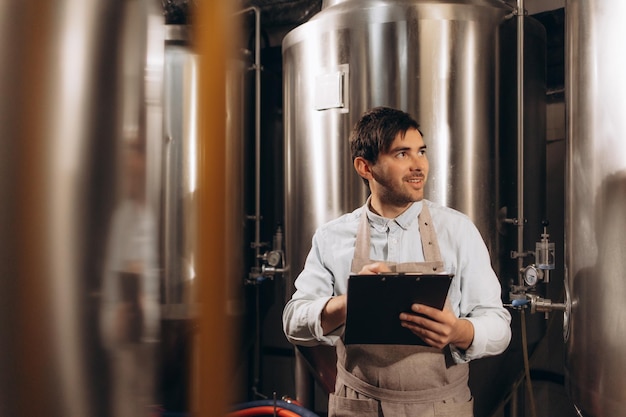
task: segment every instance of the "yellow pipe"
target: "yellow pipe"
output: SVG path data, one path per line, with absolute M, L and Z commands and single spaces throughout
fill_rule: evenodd
M 192 394 L 191 405 L 195 416 L 215 416 L 226 415 L 228 406 L 231 402 L 231 388 L 233 364 L 233 324 L 226 315 L 226 295 L 227 291 L 226 260 L 232 255 L 224 245 L 226 228 L 225 222 L 227 197 L 226 182 L 226 107 L 225 100 L 226 56 L 231 38 L 228 22 L 228 2 L 218 1 L 199 1 L 195 25 L 198 52 L 200 56 L 199 95 L 199 115 L 197 211 L 198 215 L 196 265 L 197 289 L 199 312 L 194 343 L 194 360 L 192 364 Z

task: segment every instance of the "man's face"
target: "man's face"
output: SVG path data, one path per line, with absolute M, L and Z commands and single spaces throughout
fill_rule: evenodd
M 395 138 L 388 152 L 380 154 L 376 163 L 371 166 L 373 180 L 369 181 L 372 194 L 377 196 L 381 204 L 402 210 L 406 208 L 413 202 L 424 199 L 424 187 L 427 179 L 429 164 L 426 154 L 426 147 L 419 131 L 415 129 L 409 129 L 403 137 L 400 132 Z

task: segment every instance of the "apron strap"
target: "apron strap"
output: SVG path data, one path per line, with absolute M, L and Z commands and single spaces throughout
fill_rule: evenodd
M 369 222 L 367 216 L 366 208 L 364 206 L 360 219 L 357 231 L 355 245 L 355 249 L 351 269 L 351 273 L 357 273 L 361 270 L 363 266 L 372 262 L 369 260 L 370 248 L 370 237 Z
M 442 386 L 424 390 L 414 391 L 401 391 L 382 388 L 374 386 L 358 378 L 347 371 L 339 361 L 337 364 L 337 381 L 370 398 L 373 398 L 379 401 L 385 401 L 399 403 L 429 403 L 440 402 L 452 398 L 460 392 L 464 392 L 467 387 L 467 382 L 463 377 L 452 381 L 448 384 Z
M 415 270 L 415 263 L 399 264 L 396 270 L 396 263 L 387 263 L 393 272 L 417 272 L 426 273 L 443 271 L 443 264 L 436 233 L 428 207 L 426 203 L 422 203 L 422 209 L 418 217 L 420 237 L 422 245 L 424 260 L 425 260 L 417 270 Z M 367 209 L 364 207 L 360 218 L 356 237 L 354 254 L 351 266 L 351 273 L 358 273 L 364 265 L 373 262 L 369 257 L 370 251 L 370 227 L 367 215 Z
M 441 262 L 442 258 L 436 234 L 430 213 L 427 204 L 423 203 L 421 212 L 418 216 L 419 228 L 422 246 L 424 254 L 424 258 L 426 262 Z

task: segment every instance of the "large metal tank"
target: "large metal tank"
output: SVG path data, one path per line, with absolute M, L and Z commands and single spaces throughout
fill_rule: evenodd
M 196 279 L 197 270 L 196 237 L 197 218 L 195 209 L 198 180 L 197 176 L 196 155 L 198 144 L 198 132 L 196 126 L 198 114 L 198 84 L 199 80 L 198 55 L 192 48 L 191 27 L 186 24 L 186 18 L 176 20 L 171 17 L 166 18 L 164 52 L 163 125 L 165 141 L 163 154 L 162 239 L 163 278 L 162 283 L 161 329 L 160 382 L 161 405 L 168 411 L 187 411 L 189 397 L 190 369 L 180 363 L 190 363 L 193 326 L 197 308 Z
M 565 319 L 565 336 L 567 344 L 566 374 L 570 395 L 585 416 L 624 415 L 626 407 L 626 352 L 624 348 L 624 336 L 626 332 L 626 311 L 623 307 L 623 297 L 626 292 L 626 215 L 626 143 L 623 137 L 626 126 L 626 83 L 622 74 L 626 61 L 626 56 L 621 52 L 626 31 L 622 18 L 626 12 L 626 3 L 619 0 L 568 0 L 566 4 L 566 105 L 567 112 L 566 239 L 567 288 L 572 309 Z
M 444 2 L 420 0 L 372 1 L 337 0 L 325 2 L 320 13 L 305 24 L 291 31 L 283 40 L 286 136 L 286 213 L 287 247 L 292 268 L 296 271 L 303 265 L 310 237 L 316 226 L 364 203 L 366 191 L 361 181 L 353 171 L 347 138 L 352 127 L 365 110 L 378 105 L 397 107 L 410 113 L 418 120 L 425 135 L 432 167 L 427 192 L 428 198 L 456 208 L 471 216 L 487 240 L 490 247 L 494 247 L 496 209 L 495 204 L 496 81 L 497 29 L 509 9 L 500 1 Z
M 0 275 L 0 317 L 0 415 L 95 416 L 145 415 L 156 401 L 157 344 L 159 331 L 157 238 L 156 221 L 159 216 L 163 27 L 162 6 L 155 0 L 127 2 L 56 0 L 43 3 L 37 1 L 3 2 L 0 8 L 0 59 L 3 63 L 0 73 L 0 135 L 2 144 L 0 192 Z

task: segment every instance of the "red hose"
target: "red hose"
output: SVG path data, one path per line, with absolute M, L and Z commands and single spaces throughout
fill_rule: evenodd
M 227 417 L 253 417 L 270 416 L 274 416 L 274 411 L 276 414 L 276 416 L 283 417 L 300 417 L 300 415 L 295 412 L 283 408 L 270 406 L 258 406 L 235 411 L 228 414 Z

